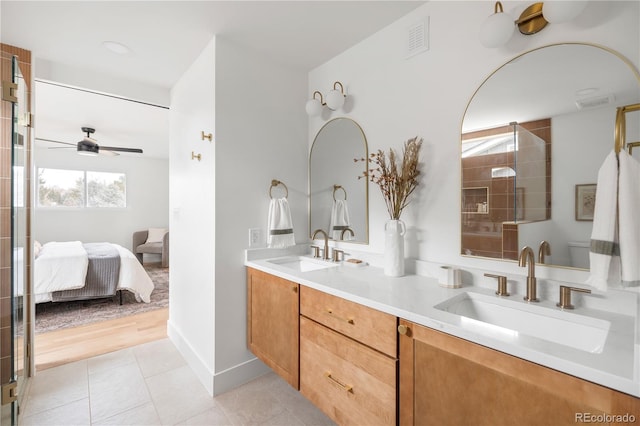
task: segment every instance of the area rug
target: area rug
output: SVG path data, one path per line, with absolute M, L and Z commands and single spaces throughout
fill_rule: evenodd
M 49 302 L 36 305 L 35 333 L 40 334 L 50 331 L 79 326 L 88 324 L 137 314 L 167 307 L 169 303 L 169 268 L 161 268 L 161 263 L 151 263 L 143 265 L 155 286 L 150 298 L 150 303 L 139 303 L 135 301 L 135 296 L 127 291 L 123 291 L 123 304 L 120 305 L 119 295 L 109 298 L 81 301 L 59 302 Z

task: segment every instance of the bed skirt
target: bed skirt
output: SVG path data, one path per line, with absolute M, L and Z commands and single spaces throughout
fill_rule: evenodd
M 88 256 L 88 264 L 85 287 L 69 290 L 65 290 L 52 292 L 52 301 L 57 302 L 92 299 L 104 297 L 111 297 L 116 294 L 119 277 L 121 264 L 119 251 L 116 247 L 108 243 L 85 243 L 83 244 Z

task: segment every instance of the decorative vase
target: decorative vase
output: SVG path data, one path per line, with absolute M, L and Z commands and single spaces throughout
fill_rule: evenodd
M 400 220 L 388 220 L 385 224 L 385 238 L 384 261 L 384 275 L 395 277 L 400 277 L 404 275 L 404 237 L 406 230 L 404 222 Z

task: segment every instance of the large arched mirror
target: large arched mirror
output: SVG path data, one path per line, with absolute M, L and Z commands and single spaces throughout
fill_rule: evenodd
M 347 118 L 337 118 L 328 122 L 318 131 L 311 149 L 309 163 L 309 215 L 310 233 L 319 228 L 326 231 L 333 240 L 343 239 L 350 242 L 368 243 L 368 181 L 362 177 L 367 165 L 366 161 L 353 161 L 357 159 L 366 159 L 368 155 L 368 148 L 365 134 L 357 122 Z
M 640 103 L 640 76 L 634 66 L 618 53 L 599 46 L 573 43 L 542 47 L 519 56 L 504 65 L 487 78 L 473 96 L 467 108 L 462 125 L 461 152 L 462 170 L 461 253 L 465 255 L 504 259 L 516 259 L 519 248 L 528 245 L 537 252 L 543 239 L 549 243 L 551 250 L 544 260 L 545 264 L 588 269 L 588 244 L 591 233 L 597 172 L 605 157 L 614 147 L 614 128 L 617 107 Z M 640 141 L 640 113 L 627 114 L 627 141 Z M 540 178 L 538 187 L 524 185 L 533 174 Z M 640 149 L 632 155 L 640 159 Z M 540 162 L 534 165 L 531 154 Z

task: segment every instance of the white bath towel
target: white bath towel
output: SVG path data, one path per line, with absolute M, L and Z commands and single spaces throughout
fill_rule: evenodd
M 625 151 L 621 151 L 619 155 L 618 199 L 619 223 L 619 241 L 621 261 L 621 281 L 626 282 L 635 282 L 640 280 L 640 163 Z
M 295 241 L 289 204 L 286 198 L 280 198 L 274 199 L 272 198 L 270 202 L 268 217 L 268 247 L 273 248 L 284 248 L 295 245 Z
M 347 203 L 347 200 L 334 200 L 332 207 L 330 225 L 330 237 L 335 240 L 339 240 L 343 230 L 350 227 L 350 221 Z M 345 235 L 345 239 L 352 239 L 351 235 L 348 231 Z
M 640 248 L 640 226 L 634 220 L 634 215 L 640 210 L 640 165 L 623 150 L 617 155 L 613 150 L 606 158 L 598 173 L 596 200 L 590 248 L 590 276 L 586 283 L 600 290 L 605 291 L 609 282 L 640 280 L 640 267 L 638 263 Z

